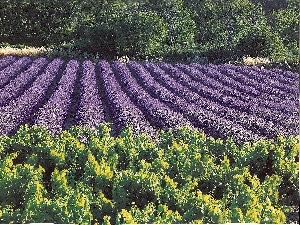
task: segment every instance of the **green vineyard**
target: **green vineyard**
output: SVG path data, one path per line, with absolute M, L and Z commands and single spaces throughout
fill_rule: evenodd
M 76 126 L 55 136 L 50 135 L 46 128 L 22 126 L 14 136 L 0 136 L 0 223 L 26 223 L 35 222 L 89 224 L 155 223 L 286 223 L 288 214 L 299 203 L 299 160 L 298 155 L 299 143 L 297 137 L 284 138 L 280 136 L 273 140 L 261 140 L 252 143 L 247 142 L 237 146 L 231 138 L 224 140 L 207 137 L 204 133 L 184 127 L 174 132 L 172 130 L 160 132 L 158 139 L 153 140 L 146 135 L 134 135 L 129 126 L 116 137 L 110 135 L 111 130 L 108 124 L 104 124 L 94 129 Z

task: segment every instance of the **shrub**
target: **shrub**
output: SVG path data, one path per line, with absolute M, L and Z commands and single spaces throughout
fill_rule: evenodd
M 159 16 L 163 19 L 167 26 L 168 30 L 167 38 L 164 43 L 165 48 L 164 53 L 180 53 L 188 51 L 192 51 L 195 47 L 196 25 L 192 17 L 192 13 L 189 9 L 185 7 L 182 0 L 175 0 L 169 1 L 165 0 L 161 1 L 154 0 L 150 0 L 147 5 L 148 8 L 157 12 Z
M 162 45 L 166 38 L 167 32 L 168 31 L 166 25 L 162 19 L 156 14 L 158 13 L 147 11 L 149 12 L 131 12 L 127 14 L 122 18 L 118 21 L 115 27 L 116 33 L 116 45 L 118 55 L 139 56 L 145 56 L 154 54 L 158 54 L 162 49 Z
M 10 0 L 0 1 L 0 42 L 7 42 L 11 44 L 25 44 L 35 46 L 39 46 L 57 43 L 68 40 L 72 31 L 73 21 L 73 12 L 76 11 L 76 7 L 75 0 L 60 1 L 58 0 L 33 1 L 27 0 L 18 1 Z
M 93 1 L 90 0 L 78 2 L 78 9 L 76 12 L 76 26 L 74 30 L 73 41 L 73 47 L 78 50 L 82 53 L 86 53 L 97 54 L 102 57 L 111 58 L 117 54 L 116 50 L 116 31 L 115 29 L 117 20 L 126 12 L 127 8 L 126 4 L 122 1 L 118 0 L 108 1 L 103 0 L 101 1 Z
M 250 31 L 248 31 L 246 35 L 240 40 L 236 47 L 237 51 L 240 56 L 244 56 L 247 55 L 253 57 L 268 57 L 268 56 L 272 59 L 279 60 L 285 57 L 286 51 L 283 44 L 278 35 L 276 32 L 271 32 L 270 28 L 266 26 L 267 27 L 256 27 Z
M 110 28 L 106 25 L 100 25 L 102 24 L 93 26 L 86 25 L 82 25 L 77 28 L 75 33 L 78 38 L 74 40 L 74 42 L 73 47 L 82 53 L 87 53 L 96 55 L 97 54 L 103 57 L 107 58 L 111 58 L 116 55 L 117 52 L 116 47 L 116 35 L 114 30 Z
M 299 37 L 298 39 L 299 33 L 299 11 L 298 7 L 296 8 L 288 7 L 288 8 L 276 11 L 272 11 L 269 15 L 270 26 L 271 26 L 273 31 L 274 29 L 279 35 L 284 44 L 288 50 L 289 52 L 288 51 L 289 56 L 287 56 L 287 60 L 289 60 L 289 61 L 294 58 L 295 59 L 291 61 L 297 62 L 298 60 L 299 50 L 298 45 L 299 47 Z
M 237 146 L 231 139 L 225 141 L 208 137 L 204 133 L 185 127 L 178 130 L 176 134 L 171 131 L 161 132 L 159 140 L 154 141 L 145 135 L 135 136 L 128 127 L 117 137 L 110 136 L 108 125 L 101 125 L 92 131 L 84 127 L 76 127 L 52 137 L 44 128 L 24 126 L 12 137 L 0 136 L 0 223 L 15 223 L 41 222 L 87 224 L 102 223 L 106 224 L 135 223 L 277 223 L 285 223 L 286 219 L 284 212 L 288 212 L 290 206 L 296 206 L 299 201 L 298 188 L 299 178 L 298 139 L 294 137 L 285 138 L 279 137 L 274 140 L 262 140 Z
M 193 18 L 196 23 L 197 28 L 196 39 L 197 43 L 201 46 L 198 46 L 205 51 L 210 50 L 218 50 L 226 48 L 231 48 L 236 45 L 241 37 L 256 24 L 259 26 L 265 23 L 265 18 L 260 7 L 247 0 L 231 0 L 226 3 L 226 6 L 222 0 L 212 1 L 214 0 L 206 0 L 202 1 L 186 1 L 187 8 L 188 7 L 194 11 Z

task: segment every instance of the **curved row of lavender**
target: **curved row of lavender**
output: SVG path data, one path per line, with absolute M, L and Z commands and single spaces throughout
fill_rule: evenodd
M 58 84 L 56 89 L 49 100 L 38 110 L 34 124 L 37 125 L 44 125 L 49 129 L 51 133 L 56 134 L 62 131 L 64 127 L 64 123 L 67 117 L 69 108 L 71 104 L 72 100 L 72 94 L 74 90 L 76 79 L 78 75 L 79 63 L 75 60 L 69 61 L 63 74 Z
M 247 138 L 253 138 L 257 139 L 263 137 L 256 134 L 249 130 L 244 129 L 243 127 L 236 123 L 225 118 L 220 117 L 213 111 L 200 106 L 197 104 L 188 102 L 187 100 L 176 95 L 163 86 L 158 83 L 143 66 L 135 62 L 130 62 L 128 66 L 132 71 L 132 73 L 139 82 L 142 87 L 155 98 L 159 99 L 160 101 L 164 103 L 172 109 L 181 113 L 185 117 L 192 123 L 194 127 L 200 128 L 206 133 L 210 133 L 210 135 L 219 137 L 224 138 L 231 136 L 236 140 Z M 178 84 L 177 90 L 182 90 Z M 223 124 L 225 126 L 219 126 L 219 124 Z
M 120 85 L 117 81 L 111 67 L 109 63 L 105 61 L 100 61 L 97 65 L 99 72 L 99 79 L 101 83 L 101 87 L 104 94 L 104 101 L 108 108 L 107 112 L 110 116 L 116 132 L 119 133 L 126 125 L 130 125 L 137 134 L 146 133 L 151 136 L 155 136 L 155 129 L 151 126 L 149 122 L 145 117 L 143 113 L 133 104 L 130 99 L 122 90 Z
M 117 134 L 127 125 L 131 125 L 136 134 L 146 133 L 152 136 L 160 129 L 166 130 L 170 128 L 176 129 L 185 125 L 204 131 L 208 135 L 225 139 L 231 137 L 239 143 L 260 138 L 272 138 L 280 134 L 286 136 L 298 134 L 298 122 L 299 118 L 298 105 L 299 92 L 298 87 L 299 74 L 279 69 L 268 70 L 256 67 L 228 65 L 215 65 L 152 63 L 139 63 L 132 61 L 126 64 L 117 61 L 109 62 L 103 60 L 96 63 L 89 61 L 80 62 L 73 60 L 66 62 L 60 59 L 56 59 L 51 62 L 44 58 L 33 60 L 29 57 L 20 57 L 9 56 L 0 59 L 0 135 L 13 134 L 20 125 L 29 122 L 38 125 L 45 125 L 54 135 L 65 128 L 71 108 L 71 103 L 77 102 L 75 120 L 78 125 L 85 125 L 92 128 L 103 122 L 110 122 Z
M 112 62 L 112 68 L 115 69 L 115 73 L 124 89 L 125 89 L 128 95 L 132 100 L 141 110 L 152 125 L 152 126 L 156 128 L 165 130 L 171 127 L 176 129 L 177 128 L 188 125 L 189 126 L 193 126 L 190 122 L 179 113 L 171 109 L 157 99 L 150 96 L 143 88 L 139 86 L 137 82 L 132 76 L 132 75 L 126 66 L 120 62 Z
M 5 57 L 0 60 L 0 70 L 2 70 L 2 69 L 16 60 L 16 57 L 15 57 L 11 55 L 9 56 L 7 56 Z
M 19 72 L 23 69 L 26 68 L 27 65 L 32 62 L 32 59 L 28 57 L 23 57 L 18 60 L 14 62 L 0 71 L 0 88 L 7 84 L 10 80 L 10 79 L 14 78 L 17 74 Z
M 90 128 L 94 128 L 101 123 L 105 123 L 104 109 L 98 92 L 96 76 L 96 71 L 95 67 L 91 61 L 84 61 L 82 64 L 82 76 L 80 80 L 80 101 L 78 109 L 76 115 L 76 120 L 79 125 L 84 125 Z
M 23 94 L 12 100 L 8 104 L 4 106 L 0 107 L 0 135 L 6 134 L 10 135 L 17 131 L 18 128 L 23 124 L 27 122 L 30 117 L 33 117 L 35 113 L 40 107 L 43 101 L 47 96 L 47 91 L 50 87 L 54 80 L 57 76 L 59 70 L 63 63 L 63 61 L 59 59 L 55 59 L 45 68 L 44 72 L 39 75 L 27 90 L 25 90 Z
M 36 77 L 38 74 L 48 62 L 46 58 L 39 58 L 34 61 L 33 62 L 27 70 L 17 75 L 18 76 L 14 79 L 10 80 L 10 82 L 0 90 L 0 106 L 2 106 L 6 105 L 14 98 L 15 98 L 23 92 L 25 91 L 27 86 L 29 86 Z
M 213 65 L 205 65 L 207 66 L 193 65 L 205 74 L 215 79 L 226 86 L 243 91 L 249 95 L 254 97 L 254 99 L 247 102 L 243 102 L 239 101 L 240 105 L 233 101 L 228 104 L 232 104 L 228 108 L 235 108 L 236 110 L 245 112 L 249 114 L 255 115 L 267 121 L 270 121 L 275 124 L 282 125 L 290 130 L 297 129 L 293 126 L 298 124 L 294 122 L 298 120 L 297 98 L 298 100 L 299 93 L 294 93 L 293 104 L 286 103 L 291 99 L 288 93 L 285 95 L 281 95 L 281 105 L 287 105 L 292 108 L 288 113 L 277 110 L 275 111 L 269 108 L 263 107 L 262 102 L 271 100 L 273 95 L 266 95 L 261 91 L 258 90 L 258 87 L 255 88 L 246 84 L 241 83 L 241 82 L 228 76 L 233 74 L 228 74 L 222 73 L 214 69 L 217 66 Z M 264 85 L 266 89 L 270 84 L 265 82 Z M 294 87 L 294 85 L 286 85 L 287 89 L 291 86 Z M 248 76 L 251 77 L 252 73 L 248 73 Z M 300 76 L 296 73 L 294 73 L 296 77 Z M 226 65 L 230 67 L 233 65 Z M 256 68 L 253 69 L 256 70 Z

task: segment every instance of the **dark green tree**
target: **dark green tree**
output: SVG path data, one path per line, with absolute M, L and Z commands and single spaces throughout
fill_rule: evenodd
M 186 52 L 195 47 L 196 25 L 192 17 L 192 11 L 185 7 L 182 0 L 148 0 L 147 7 L 157 12 L 163 19 L 167 25 L 168 29 L 168 35 L 165 43 L 166 51 L 173 52 Z
M 265 25 L 266 21 L 261 7 L 254 4 L 247 0 L 231 0 L 227 1 L 219 0 L 203 0 L 201 1 L 186 1 L 186 5 L 193 10 L 195 13 L 193 18 L 197 25 L 197 33 L 196 37 L 197 43 L 205 49 L 217 48 L 223 48 L 229 45 L 234 45 L 250 30 L 255 26 Z
M 11 44 L 26 44 L 36 46 L 53 44 L 57 44 L 63 41 L 67 41 L 69 38 L 72 31 L 72 25 L 74 17 L 74 12 L 76 12 L 76 5 L 74 0 L 67 0 L 63 1 L 57 0 L 39 0 L 35 1 L 29 0 L 0 0 L 0 42 L 7 42 Z
M 85 52 L 94 54 L 98 54 L 103 57 L 111 58 L 117 54 L 116 45 L 116 23 L 120 20 L 120 16 L 124 14 L 127 9 L 127 5 L 123 1 L 117 0 L 108 1 L 104 0 L 93 1 L 91 0 L 87 0 L 85 1 L 78 1 L 78 6 L 80 10 L 77 11 L 76 18 L 76 27 L 74 30 L 74 40 L 73 38 L 74 47 L 81 52 Z
M 149 56 L 155 54 L 159 54 L 162 50 L 163 44 L 167 37 L 168 30 L 166 25 L 162 19 L 156 14 L 158 13 L 148 11 L 146 12 L 136 11 L 138 12 L 131 12 L 125 15 L 117 24 L 115 29 L 116 33 L 117 51 L 118 55 L 143 56 Z

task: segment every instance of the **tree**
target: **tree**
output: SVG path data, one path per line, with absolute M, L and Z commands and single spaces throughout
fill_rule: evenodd
M 68 39 L 70 37 L 73 17 L 76 5 L 74 0 L 68 0 L 64 1 L 56 0 L 39 0 L 35 1 L 25 0 L 18 1 L 14 0 L 2 0 L 0 3 L 0 42 L 7 42 L 13 44 L 25 44 L 37 46 L 42 45 L 46 45 L 56 43 L 56 44 Z
M 185 4 L 195 12 L 193 19 L 195 20 L 197 27 L 196 42 L 204 49 L 222 49 L 228 47 L 232 47 L 237 44 L 242 37 L 254 26 L 258 26 L 266 24 L 266 19 L 264 16 L 262 9 L 259 5 L 255 5 L 248 0 L 230 0 L 226 1 L 222 0 L 204 0 L 200 1 L 186 1 Z
M 163 19 L 167 25 L 168 29 L 168 35 L 165 44 L 167 52 L 168 51 L 182 52 L 187 51 L 195 47 L 195 43 L 196 25 L 192 17 L 192 13 L 189 9 L 185 7 L 182 0 L 148 0 L 147 7 L 157 12 Z
M 153 54 L 157 54 L 162 51 L 162 45 L 166 38 L 168 30 L 166 25 L 162 19 L 154 12 L 149 11 L 147 12 L 142 12 L 138 11 L 136 12 L 131 12 L 123 16 L 123 17 L 117 24 L 116 28 L 116 33 L 117 51 L 119 55 L 142 56 L 148 56 Z

